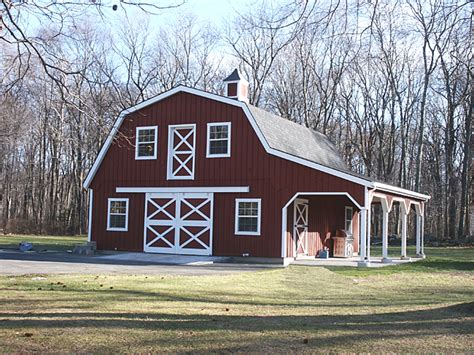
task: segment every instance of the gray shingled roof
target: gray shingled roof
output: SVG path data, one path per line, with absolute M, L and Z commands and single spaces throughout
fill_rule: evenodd
M 251 105 L 248 105 L 251 112 L 270 147 L 277 150 L 338 170 L 348 172 L 349 170 L 334 144 L 325 135 L 273 114 Z

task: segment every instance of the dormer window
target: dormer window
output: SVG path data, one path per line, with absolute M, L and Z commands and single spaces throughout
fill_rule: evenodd
M 135 159 L 138 160 L 156 159 L 157 155 L 157 134 L 158 126 L 147 126 L 143 127 L 136 127 L 136 140 L 135 155 Z
M 222 123 L 208 123 L 207 128 L 207 148 L 206 157 L 209 158 L 230 157 L 231 141 L 231 122 L 224 122 Z

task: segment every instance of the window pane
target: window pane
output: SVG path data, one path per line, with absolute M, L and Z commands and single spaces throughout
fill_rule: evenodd
M 124 215 L 110 215 L 110 227 L 113 228 L 125 228 L 126 216 Z
M 256 202 L 239 202 L 239 216 L 258 216 L 258 203 Z
M 211 155 L 218 154 L 227 154 L 228 152 L 228 141 L 226 140 L 220 140 L 216 141 L 210 141 L 210 145 L 209 152 Z
M 238 224 L 238 230 L 244 232 L 257 232 L 258 217 L 239 217 Z
M 125 214 L 126 212 L 126 202 L 124 201 L 111 201 L 110 212 L 111 213 L 120 214 Z
M 138 137 L 138 141 L 141 142 L 150 142 L 154 141 L 155 137 L 155 130 L 153 129 L 146 129 L 142 130 L 139 130 Z
M 138 146 L 138 155 L 139 157 L 143 157 L 154 156 L 154 143 L 145 143 L 147 144 L 140 143 Z
M 228 137 L 228 127 L 227 125 L 223 125 L 221 126 L 210 126 L 210 139 L 227 139 Z
M 345 228 L 345 230 L 351 232 L 351 221 L 346 221 Z
M 346 209 L 346 218 L 347 220 L 351 220 L 352 218 L 352 210 L 350 209 Z

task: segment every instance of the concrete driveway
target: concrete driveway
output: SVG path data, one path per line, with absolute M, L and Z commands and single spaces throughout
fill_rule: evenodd
M 149 254 L 139 253 L 123 253 L 87 256 L 76 255 L 60 252 L 49 252 L 41 253 L 37 252 L 25 253 L 9 250 L 0 250 L 0 275 L 50 274 L 143 274 L 176 275 L 217 275 L 262 270 L 277 266 L 261 265 L 234 264 L 226 263 L 224 258 Z

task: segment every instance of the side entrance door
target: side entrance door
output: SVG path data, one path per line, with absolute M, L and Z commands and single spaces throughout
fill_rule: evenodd
M 213 193 L 147 193 L 145 199 L 144 252 L 197 255 L 212 255 L 212 230 L 213 208 Z
M 308 255 L 308 235 L 308 216 L 309 204 L 308 200 L 300 199 L 296 199 L 294 203 L 294 210 L 293 217 L 294 215 L 293 233 L 295 244 L 295 256 Z

